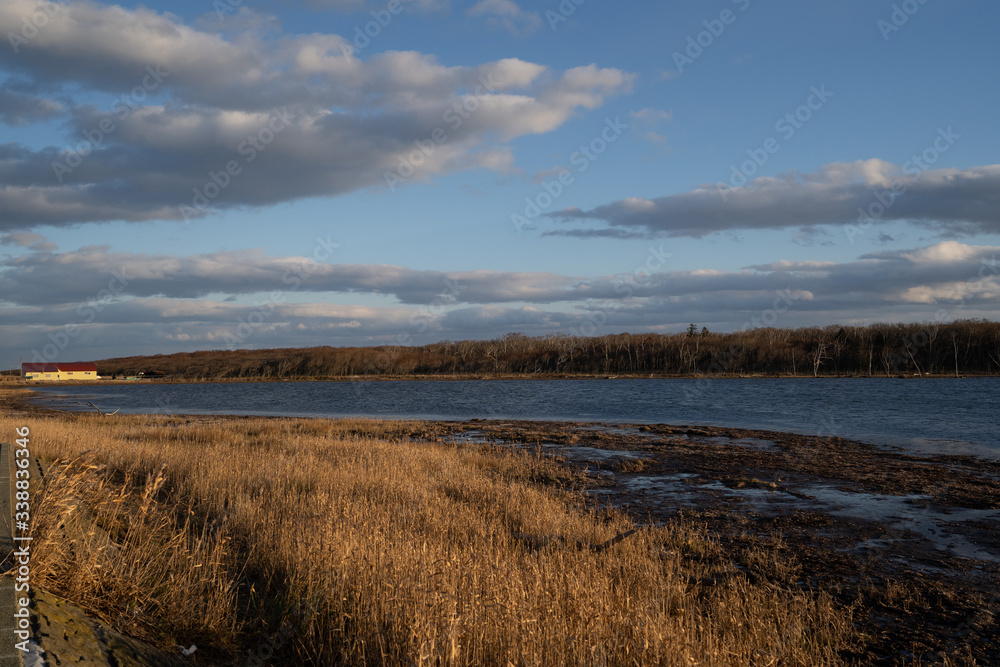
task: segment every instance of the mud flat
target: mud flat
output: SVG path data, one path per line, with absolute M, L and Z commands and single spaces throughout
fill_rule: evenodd
M 863 663 L 892 665 L 920 658 L 925 664 L 1000 664 L 1000 462 L 962 456 L 924 456 L 848 440 L 725 428 L 648 425 L 476 421 L 458 426 L 450 423 L 429 424 L 424 436 L 531 448 L 582 473 L 580 485 L 591 502 L 624 508 L 642 523 L 664 523 L 678 516 L 704 524 L 722 540 L 723 552 L 711 556 L 722 571 L 737 569 L 753 581 L 775 576 L 755 566 L 761 552 L 782 551 L 795 563 L 794 584 L 804 589 L 829 591 L 844 605 L 852 608 L 865 642 L 855 657 Z

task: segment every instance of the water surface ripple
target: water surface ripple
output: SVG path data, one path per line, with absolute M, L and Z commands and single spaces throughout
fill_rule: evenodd
M 675 379 L 301 382 L 244 383 L 149 384 L 39 388 L 40 402 L 65 409 L 86 409 L 75 402 L 92 401 L 107 411 L 120 408 L 122 413 L 215 414 L 312 417 L 371 417 L 449 420 L 490 419 L 559 420 L 620 423 L 697 424 L 792 432 L 810 435 L 837 436 L 885 445 L 894 445 L 924 453 L 967 454 L 1000 459 L 1000 434 L 996 424 L 1000 401 L 1000 379 L 918 379 L 852 378 L 848 379 Z

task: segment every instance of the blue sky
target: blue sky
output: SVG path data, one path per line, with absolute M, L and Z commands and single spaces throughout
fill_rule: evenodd
M 511 330 L 534 335 L 683 330 L 690 321 L 721 331 L 765 324 L 792 326 L 995 317 L 1000 299 L 1000 172 L 996 124 L 999 7 L 986 1 L 704 2 L 636 3 L 421 0 L 191 1 L 146 4 L 9 0 L 0 10 L 0 304 L 0 367 L 24 360 L 70 360 L 199 349 L 400 343 L 499 336 Z

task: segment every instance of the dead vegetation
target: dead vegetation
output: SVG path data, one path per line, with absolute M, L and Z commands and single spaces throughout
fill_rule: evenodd
M 616 510 L 587 509 L 558 465 L 534 453 L 464 444 L 415 442 L 397 437 L 400 424 L 366 420 L 232 419 L 149 416 L 48 415 L 41 413 L 0 416 L 0 433 L 28 424 L 35 455 L 54 461 L 33 518 L 35 583 L 78 603 L 126 633 L 152 639 L 162 646 L 199 644 L 195 659 L 218 665 L 266 646 L 280 664 L 650 664 L 803 665 L 836 664 L 854 640 L 849 612 L 824 595 L 749 580 L 736 566 L 698 556 L 720 550 L 707 531 L 682 521 L 641 529 Z M 759 555 L 780 571 L 781 553 Z
M 165 467 L 138 479 L 95 462 L 97 458 L 85 453 L 71 462 L 53 465 L 46 474 L 45 492 L 36 497 L 32 532 L 34 539 L 32 561 L 34 582 L 74 601 L 105 622 L 132 635 L 162 644 L 182 638 L 192 642 L 215 642 L 234 648 L 239 624 L 235 612 L 237 582 L 225 527 L 196 520 L 195 512 L 176 495 L 164 492 Z

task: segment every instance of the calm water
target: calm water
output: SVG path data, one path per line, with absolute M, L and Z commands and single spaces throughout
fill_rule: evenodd
M 39 389 L 40 400 L 54 407 L 84 410 L 75 401 L 91 400 L 105 410 L 121 409 L 122 413 L 216 414 L 321 417 L 356 416 L 452 420 L 487 419 L 570 420 L 630 423 L 698 424 L 787 431 L 811 435 L 831 435 L 928 452 L 977 455 L 1000 460 L 1000 429 L 996 428 L 1000 402 L 1000 380 L 994 379 L 854 379 L 647 379 L 633 380 L 317 382 L 133 385 Z

